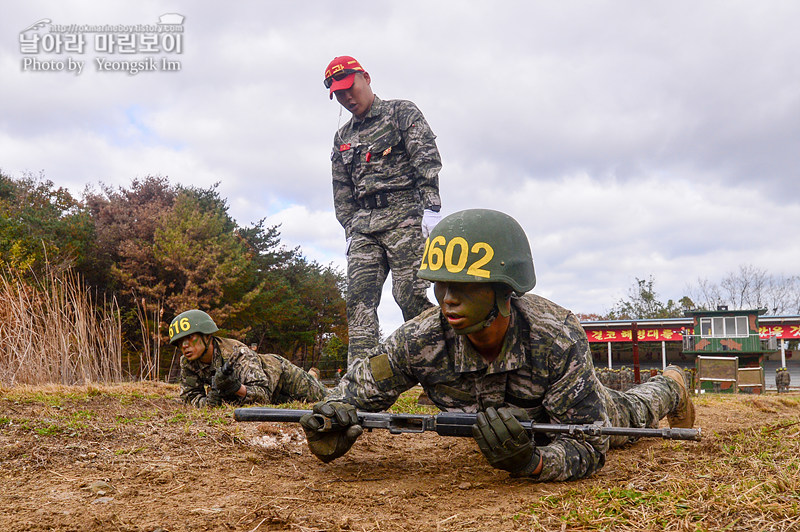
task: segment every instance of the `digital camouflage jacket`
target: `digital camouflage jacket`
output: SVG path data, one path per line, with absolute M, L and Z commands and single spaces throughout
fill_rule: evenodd
M 374 102 L 364 119 L 351 118 L 335 135 L 332 156 L 332 170 L 334 205 L 337 218 L 348 236 L 353 232 L 372 233 L 385 231 L 404 224 L 419 223 L 425 208 L 442 205 L 439 194 L 438 174 L 442 166 L 434 134 L 420 111 L 413 102 L 402 100 L 382 100 L 375 95 Z
M 606 407 L 608 396 L 595 375 L 587 338 L 577 318 L 569 311 L 539 296 L 528 294 L 512 301 L 511 321 L 501 356 L 487 365 L 471 345 L 467 337 L 456 335 L 441 315 L 439 307 L 431 308 L 403 325 L 370 353 L 370 357 L 356 362 L 329 396 L 328 401 L 341 400 L 367 411 L 380 411 L 392 405 L 400 393 L 420 383 L 433 403 L 444 411 L 478 412 L 489 407 L 515 406 L 525 410 L 533 421 L 541 423 L 610 425 Z M 543 469 L 537 478 L 545 481 L 578 479 L 592 474 L 603 466 L 609 445 L 608 437 L 577 438 L 566 435 L 537 442 L 543 461 Z
M 235 375 L 247 389 L 246 396 L 238 399 L 238 403 L 254 403 L 277 404 L 293 400 L 312 402 L 318 401 L 324 398 L 327 390 L 319 381 L 299 367 L 277 354 L 258 354 L 237 340 L 211 336 L 214 343 L 214 355 L 211 364 L 204 364 L 198 360 L 188 361 L 185 357 L 181 357 L 181 398 L 186 402 L 195 406 L 204 406 L 206 398 L 206 385 L 210 386 L 215 371 L 228 361 L 233 365 Z

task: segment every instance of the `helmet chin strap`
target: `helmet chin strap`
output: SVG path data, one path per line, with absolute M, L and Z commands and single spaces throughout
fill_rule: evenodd
M 206 353 L 209 349 L 209 347 L 212 343 L 212 336 L 210 335 L 203 335 L 202 339 L 204 347 L 203 355 L 207 354 Z M 212 357 L 213 355 L 213 347 L 212 349 Z
M 484 329 L 490 326 L 499 314 L 504 317 L 510 316 L 510 293 L 507 293 L 505 289 L 495 286 L 494 288 L 495 296 L 495 300 L 492 308 L 489 312 L 484 320 L 466 328 L 454 330 L 457 335 L 468 335 Z
M 509 317 L 511 308 L 510 302 L 513 292 L 509 292 L 505 287 L 495 286 L 495 305 L 499 308 L 499 312 L 502 317 Z
M 462 329 L 454 329 L 454 332 L 459 335 L 466 335 L 471 334 L 489 327 L 496 318 L 498 314 L 498 307 L 496 301 L 492 308 L 489 312 L 484 320 L 473 325 Z

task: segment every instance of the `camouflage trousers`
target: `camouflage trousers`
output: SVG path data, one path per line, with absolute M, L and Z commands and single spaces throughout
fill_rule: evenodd
M 323 384 L 313 376 L 281 356 L 273 354 L 259 355 L 263 359 L 269 359 L 269 363 L 262 363 L 265 372 L 276 385 L 270 403 L 278 404 L 294 400 L 308 402 L 316 402 L 324 399 L 327 394 L 327 390 Z
M 680 394 L 677 383 L 671 379 L 658 375 L 643 383 L 623 392 L 603 387 L 606 393 L 604 401 L 612 426 L 617 427 L 646 428 L 656 428 L 660 420 L 677 407 L 680 399 Z M 620 447 L 637 439 L 626 436 L 612 436 L 609 441 L 610 447 Z
M 367 234 L 353 233 L 347 257 L 348 268 L 346 302 L 349 339 L 348 354 L 348 369 L 358 358 L 367 358 L 369 350 L 378 345 L 380 338 L 380 330 L 377 309 L 380 303 L 383 286 L 390 270 L 392 274 L 392 294 L 402 312 L 404 320 L 408 321 L 433 305 L 428 299 L 426 293 L 429 283 L 416 277 L 424 248 L 424 240 L 418 223 L 384 232 Z

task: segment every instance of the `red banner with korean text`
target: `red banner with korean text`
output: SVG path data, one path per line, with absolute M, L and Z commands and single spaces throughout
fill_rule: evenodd
M 637 332 L 638 341 L 642 342 L 681 341 L 682 339 L 681 328 L 648 328 L 639 328 Z M 632 329 L 603 329 L 595 330 L 587 329 L 586 331 L 589 342 L 632 342 Z
M 766 339 L 771 336 L 774 336 L 779 339 L 795 340 L 800 339 L 800 325 L 795 325 L 787 324 L 789 325 L 765 326 L 759 326 L 759 334 L 761 339 Z

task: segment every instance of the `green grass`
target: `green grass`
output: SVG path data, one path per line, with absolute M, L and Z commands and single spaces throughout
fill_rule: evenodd
M 37 403 L 56 408 L 61 407 L 69 400 L 86 395 L 80 394 L 68 394 L 52 392 L 36 392 L 32 394 L 23 392 L 12 392 L 5 395 L 5 399 L 15 402 L 26 404 Z
M 163 396 L 156 393 L 144 393 L 133 391 L 125 391 L 127 392 L 116 394 L 107 394 L 110 396 L 119 399 L 121 405 L 127 405 L 132 404 L 138 400 L 147 399 L 157 399 L 163 397 Z
M 428 405 L 421 405 L 417 403 L 420 393 L 420 388 L 415 388 L 405 392 L 399 396 L 395 404 L 390 407 L 388 411 L 394 413 L 427 414 L 433 415 L 441 412 L 437 407 Z
M 80 410 L 75 412 L 68 414 L 65 421 L 66 426 L 75 431 L 86 430 L 89 426 L 86 422 L 96 417 L 94 412 L 84 410 Z
M 35 433 L 41 436 L 54 436 L 59 435 L 65 432 L 65 427 L 57 423 L 43 423 L 33 429 Z
M 127 455 L 131 455 L 141 453 L 147 450 L 147 447 L 136 447 L 129 449 L 118 449 L 114 451 L 114 454 L 118 456 Z
M 155 411 L 142 411 L 137 413 L 137 415 L 125 415 L 119 414 L 115 416 L 114 421 L 119 424 L 143 424 L 159 418 L 160 414 Z
M 177 413 L 166 420 L 167 423 L 172 424 L 186 423 L 191 422 L 190 417 L 187 413 Z

